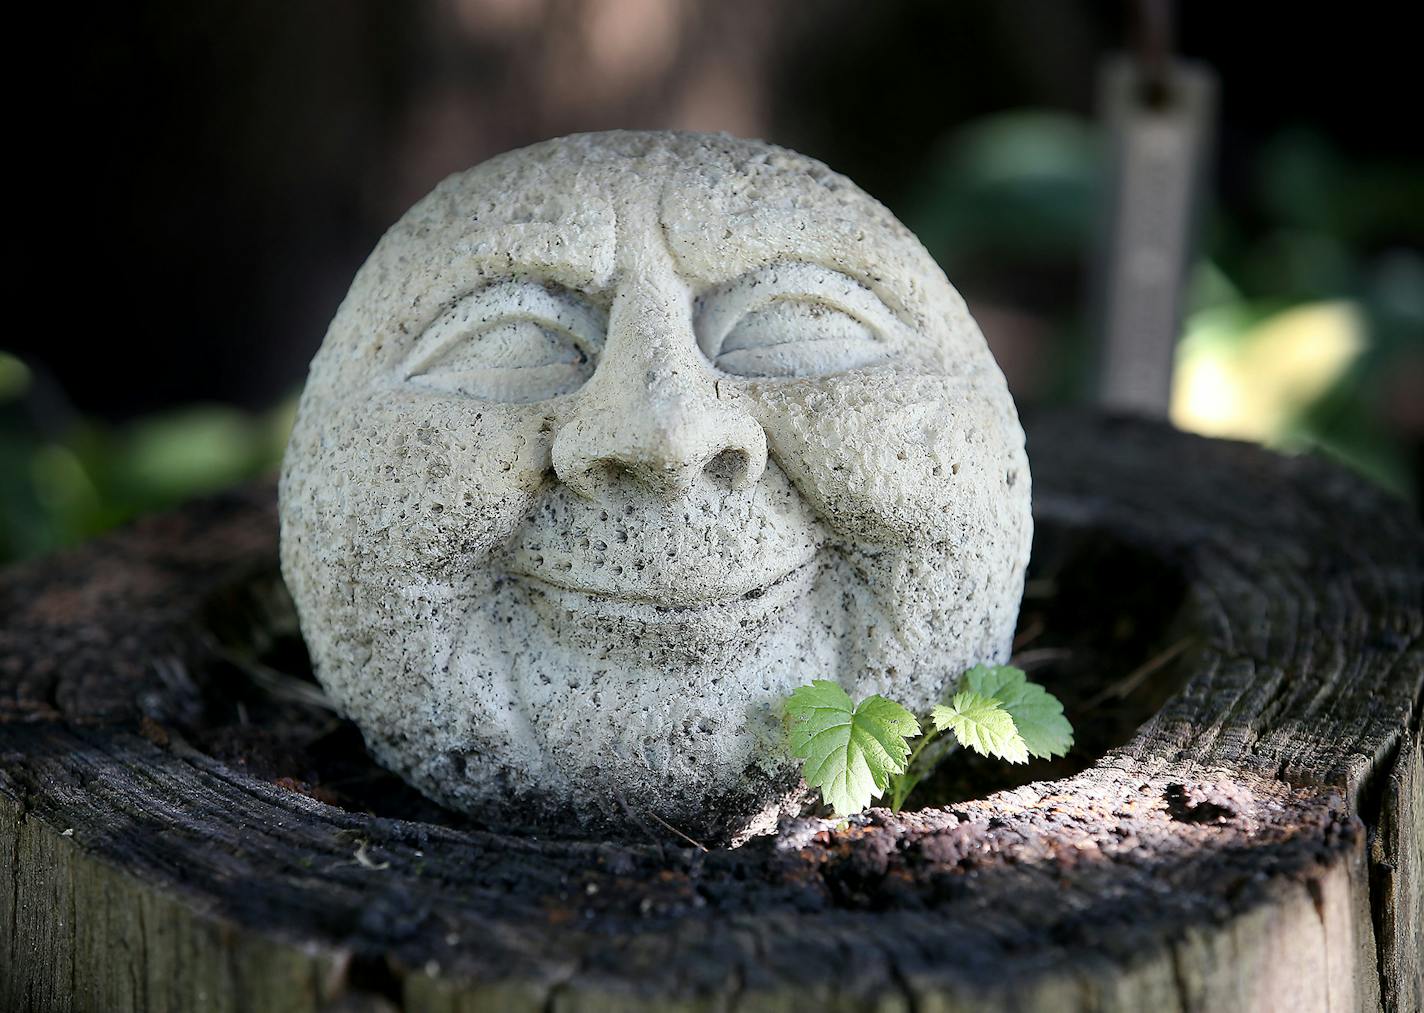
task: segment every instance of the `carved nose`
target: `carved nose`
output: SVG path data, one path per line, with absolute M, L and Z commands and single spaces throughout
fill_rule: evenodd
M 767 449 L 764 431 L 752 417 L 714 398 L 709 377 L 707 391 L 681 390 L 669 396 L 636 397 L 619 404 L 587 405 L 559 429 L 552 446 L 552 463 L 558 478 L 581 496 L 597 499 L 601 488 L 629 478 L 661 494 L 684 492 L 702 477 L 725 488 L 742 489 L 757 483 L 765 469 Z
M 628 262 L 609 311 L 607 339 L 597 369 L 555 437 L 550 455 L 557 476 L 576 493 L 592 499 L 622 480 L 630 479 L 659 494 L 683 493 L 700 480 L 709 480 L 730 488 L 747 488 L 764 474 L 767 452 L 766 437 L 759 423 L 735 402 L 720 399 L 715 379 L 700 360 L 693 325 L 691 295 L 659 242 L 643 242 L 635 228 L 626 249 Z M 648 233 L 661 238 L 660 226 Z

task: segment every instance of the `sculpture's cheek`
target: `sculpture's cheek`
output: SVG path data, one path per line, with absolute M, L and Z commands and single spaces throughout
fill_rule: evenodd
M 989 399 L 962 380 L 948 377 L 881 373 L 860 373 L 773 385 L 749 386 L 746 392 L 768 436 L 772 454 L 828 526 L 844 541 L 896 546 L 963 540 L 972 530 L 991 535 L 1000 520 L 1025 514 L 1030 485 L 1020 428 Z M 1025 509 L 1004 510 L 1006 503 Z
M 382 391 L 367 398 L 331 402 L 310 424 L 318 441 L 306 461 L 308 487 L 339 490 L 340 511 L 327 522 L 344 530 L 346 544 L 366 547 L 360 555 L 371 564 L 358 579 L 460 581 L 478 573 L 521 525 L 550 473 L 550 432 L 544 415 L 537 406 L 503 405 Z

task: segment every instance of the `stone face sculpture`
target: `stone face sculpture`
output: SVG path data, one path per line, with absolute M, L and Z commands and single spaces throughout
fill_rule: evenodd
M 446 180 L 388 231 L 355 279 L 312 365 L 281 479 L 282 563 L 322 685 L 361 729 L 374 756 L 429 795 L 492 823 L 607 831 L 644 812 L 705 840 L 736 838 L 766 827 L 801 794 L 776 711 L 789 690 L 817 678 L 836 679 L 855 697 L 878 692 L 926 710 L 969 665 L 1007 657 L 1030 544 L 1030 483 L 1021 430 L 1004 382 L 963 302 L 916 239 L 882 206 L 822 164 L 779 147 L 717 135 L 616 131 L 563 138 L 505 154 Z

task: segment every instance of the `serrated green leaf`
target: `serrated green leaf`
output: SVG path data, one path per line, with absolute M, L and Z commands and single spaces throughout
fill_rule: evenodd
M 876 694 L 855 705 L 839 684 L 820 679 L 808 686 L 799 687 L 787 698 L 784 708 L 790 724 L 789 735 L 792 753 L 804 761 L 804 775 L 809 786 L 820 789 L 824 801 L 833 807 L 838 817 L 856 814 L 885 792 L 891 775 L 902 773 L 910 750 L 906 738 L 919 734 L 918 720 L 898 704 Z
M 1073 742 L 1073 729 L 1063 713 L 1062 704 L 1043 687 L 1028 681 L 1022 670 L 1012 666 L 977 665 L 965 674 L 963 685 L 965 689 L 997 700 L 1010 715 L 1029 753 L 1040 758 L 1066 755 Z
M 949 705 L 937 705 L 932 712 L 932 720 L 938 729 L 951 731 L 962 745 L 987 756 L 997 756 L 1011 763 L 1027 762 L 1028 752 L 1011 716 L 998 700 L 966 689 L 956 694 Z

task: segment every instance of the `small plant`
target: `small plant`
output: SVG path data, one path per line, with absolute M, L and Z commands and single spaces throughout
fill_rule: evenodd
M 930 729 L 922 734 L 921 721 L 900 704 L 876 694 L 855 704 L 837 683 L 820 679 L 793 691 L 784 704 L 792 753 L 802 760 L 805 780 L 841 818 L 857 813 L 889 791 L 891 810 L 899 811 L 912 789 L 928 774 L 947 751 L 943 733 L 948 732 L 961 746 L 1014 763 L 1026 763 L 1030 756 L 1044 758 L 1065 755 L 1072 744 L 1072 730 L 1060 702 L 1016 667 L 979 665 L 966 672 L 950 702 L 934 706 L 927 720 Z

